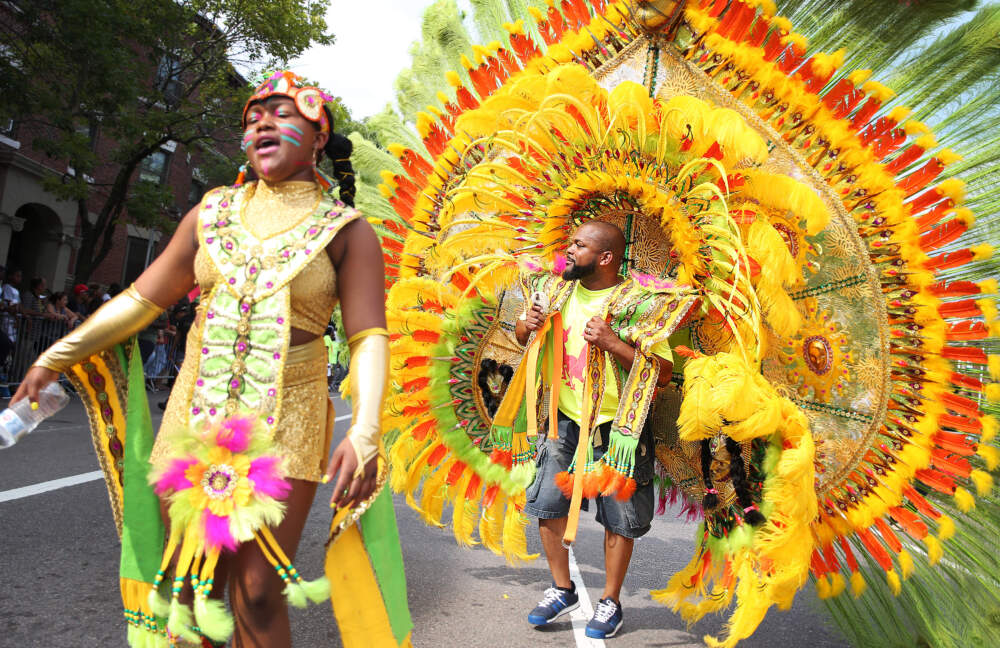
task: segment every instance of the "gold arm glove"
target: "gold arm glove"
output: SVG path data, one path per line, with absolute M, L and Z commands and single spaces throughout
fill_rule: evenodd
M 146 328 L 165 310 L 144 297 L 132 286 L 107 302 L 90 316 L 78 327 L 56 342 L 40 355 L 33 366 L 41 366 L 64 374 L 72 366 L 99 352 L 127 339 Z
M 389 379 L 389 333 L 383 328 L 370 328 L 355 334 L 348 339 L 350 354 L 350 386 L 352 409 L 352 423 L 347 433 L 358 458 L 358 464 L 354 477 L 363 476 L 365 464 L 379 454 L 382 431 L 383 405 Z

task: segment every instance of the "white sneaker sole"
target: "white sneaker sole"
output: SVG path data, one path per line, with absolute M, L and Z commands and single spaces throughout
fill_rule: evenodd
M 623 625 L 623 618 L 611 632 L 604 635 L 600 637 L 591 635 L 589 632 L 589 628 L 584 634 L 589 638 L 596 639 L 608 639 L 614 637 Z
M 539 627 L 550 624 L 558 619 L 564 615 L 569 613 L 579 608 L 579 599 L 577 602 L 568 606 L 562 610 L 554 616 L 546 621 L 541 623 L 532 623 L 529 618 L 529 623 L 535 627 Z

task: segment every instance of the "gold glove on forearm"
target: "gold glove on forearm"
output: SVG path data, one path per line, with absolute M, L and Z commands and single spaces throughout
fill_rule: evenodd
M 358 466 L 354 476 L 363 475 L 365 464 L 378 454 L 382 430 L 383 403 L 386 394 L 389 372 L 389 334 L 384 328 L 370 328 L 351 336 L 348 341 L 350 352 L 350 386 L 352 409 L 352 424 L 347 434 L 358 457 Z
M 33 366 L 39 366 L 63 373 L 76 364 L 97 353 L 125 340 L 146 328 L 165 310 L 142 296 L 133 285 L 126 290 L 110 300 L 86 319 L 81 325 L 55 343 L 39 356 Z

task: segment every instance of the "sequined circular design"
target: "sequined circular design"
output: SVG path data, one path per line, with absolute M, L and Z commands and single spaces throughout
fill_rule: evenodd
M 225 499 L 231 496 L 238 483 L 239 477 L 234 468 L 227 464 L 211 464 L 203 474 L 201 481 L 201 485 L 204 491 L 209 498 L 218 500 Z

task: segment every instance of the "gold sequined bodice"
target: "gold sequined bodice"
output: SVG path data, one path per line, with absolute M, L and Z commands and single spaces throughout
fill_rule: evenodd
M 320 198 L 320 189 L 316 183 L 305 181 L 291 181 L 272 185 L 260 181 L 247 187 L 249 196 L 239 223 L 260 240 L 272 237 L 294 226 L 314 211 Z M 319 335 L 324 332 L 337 302 L 335 270 L 327 254 L 318 254 L 291 281 L 291 327 Z M 207 292 L 222 279 L 208 253 L 199 247 L 194 265 L 196 279 L 203 292 Z

